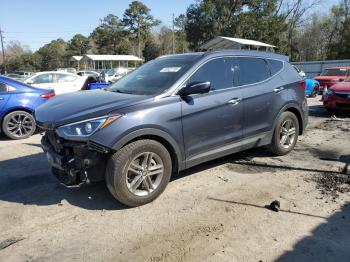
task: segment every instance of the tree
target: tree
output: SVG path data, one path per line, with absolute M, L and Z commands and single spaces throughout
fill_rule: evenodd
M 182 14 L 178 16 L 180 17 L 175 18 L 175 39 L 176 45 L 175 45 L 177 54 L 178 53 L 184 53 L 189 51 L 189 44 L 187 40 L 186 32 L 185 28 L 187 21 L 186 15 Z
M 86 37 L 80 34 L 75 34 L 69 42 L 68 41 L 67 54 L 70 56 L 77 55 L 81 56 L 85 54 L 86 54 L 89 49 L 89 39 Z
M 63 67 L 66 65 L 67 59 L 67 55 L 66 51 L 67 47 L 67 43 L 62 39 L 56 39 L 58 40 L 54 40 L 40 48 L 36 53 L 40 55 L 42 57 L 41 70 L 45 71 L 46 70 L 54 70 L 58 68 Z
M 150 13 L 150 9 L 144 4 L 138 1 L 133 1 L 129 6 L 129 8 L 125 10 L 123 18 L 123 23 L 125 27 L 129 32 L 132 38 L 137 41 L 138 49 L 138 56 L 141 56 L 141 43 L 145 41 L 149 35 L 151 28 L 160 24 L 160 21 L 154 18 Z
M 186 12 L 185 29 L 189 43 L 191 48 L 195 49 L 216 36 L 223 35 L 223 36 L 240 37 L 268 42 L 274 44 L 278 44 L 282 43 L 282 34 L 286 29 L 283 18 L 278 12 L 278 0 L 202 0 L 190 6 Z
M 41 65 L 42 59 L 40 55 L 36 53 L 25 53 L 21 55 L 12 60 L 11 61 L 8 66 L 10 71 L 37 71 L 41 69 Z
M 156 58 L 160 55 L 160 50 L 159 46 L 156 42 L 153 36 L 152 36 L 148 38 L 145 43 L 145 47 L 143 51 L 143 57 L 144 57 L 146 62 L 152 60 Z
M 96 28 L 94 30 L 90 36 L 99 54 L 118 54 L 122 52 L 125 53 L 126 49 L 128 52 L 131 48 L 127 41 L 124 40 L 127 34 L 124 30 L 123 24 L 119 18 L 112 14 L 107 15 L 107 16 L 100 20 L 100 25 Z

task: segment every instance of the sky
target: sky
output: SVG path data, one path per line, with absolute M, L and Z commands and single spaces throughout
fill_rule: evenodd
M 132 1 L 126 0 L 0 0 L 0 26 L 3 32 L 5 42 L 5 46 L 12 40 L 19 40 L 23 45 L 27 45 L 32 51 L 36 51 L 40 47 L 54 39 L 61 38 L 67 41 L 74 35 L 78 33 L 88 36 L 99 23 L 99 19 L 111 13 L 121 18 L 125 10 Z M 161 20 L 164 25 L 171 26 L 172 14 L 178 15 L 185 12 L 189 5 L 196 2 L 196 0 L 140 0 L 144 3 L 151 9 L 151 14 L 156 18 Z M 322 4 L 318 7 L 319 11 L 323 13 L 332 5 L 340 0 L 321 0 Z
M 125 10 L 132 1 L 124 0 L 0 0 L 0 26 L 4 36 L 5 46 L 12 40 L 19 40 L 21 44 L 26 45 L 34 52 L 43 45 L 54 39 L 61 38 L 67 41 L 74 35 L 78 33 L 88 36 L 99 23 L 99 19 L 111 13 L 121 18 Z M 171 26 L 172 15 L 178 16 L 179 14 L 184 13 L 189 5 L 195 2 L 195 0 L 142 0 L 151 10 L 151 14 L 156 18 L 161 20 L 164 25 Z

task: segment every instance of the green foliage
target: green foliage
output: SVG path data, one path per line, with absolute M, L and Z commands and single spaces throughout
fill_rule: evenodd
M 41 66 L 41 70 L 54 70 L 61 67 L 64 67 L 67 61 L 67 53 L 66 51 L 67 47 L 67 43 L 62 39 L 56 39 L 58 40 L 54 40 L 40 48 L 37 52 L 41 57 L 42 59 Z
M 141 43 L 145 41 L 149 37 L 151 28 L 160 24 L 160 21 L 154 18 L 150 13 L 150 9 L 144 4 L 138 1 L 133 1 L 129 6 L 129 8 L 125 10 L 123 18 L 123 23 L 131 38 L 138 43 L 138 55 L 141 56 Z
M 99 54 L 119 54 L 122 49 L 123 52 L 131 50 L 127 45 L 127 41 L 123 41 L 127 34 L 124 30 L 123 24 L 119 18 L 112 14 L 107 15 L 107 16 L 100 20 L 100 25 L 91 33 L 90 37 L 94 42 L 96 46 L 95 46 Z
M 71 56 L 76 55 L 82 56 L 82 55 L 86 54 L 89 49 L 89 39 L 86 37 L 80 34 L 77 34 L 73 36 L 73 37 L 68 43 L 67 51 L 67 55 Z
M 145 47 L 143 51 L 143 55 L 145 59 L 146 62 L 154 59 L 160 56 L 160 50 L 159 46 L 156 42 L 153 37 L 149 37 L 146 42 L 145 45 Z

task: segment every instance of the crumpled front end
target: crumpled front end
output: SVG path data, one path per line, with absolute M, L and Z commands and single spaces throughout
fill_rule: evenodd
M 42 147 L 52 168 L 53 173 L 61 183 L 67 186 L 75 186 L 90 182 L 100 181 L 104 179 L 106 163 L 109 155 L 109 149 L 103 146 L 90 142 L 78 142 L 66 140 L 58 136 L 54 130 L 46 130 L 44 135 L 41 141 Z

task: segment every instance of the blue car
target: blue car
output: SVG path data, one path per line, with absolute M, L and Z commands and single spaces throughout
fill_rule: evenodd
M 298 72 L 300 76 L 304 78 L 306 83 L 306 96 L 311 97 L 315 97 L 320 91 L 320 84 L 317 80 L 313 79 L 311 79 L 307 78 L 305 72 L 304 72 L 297 67 L 298 66 L 293 65 L 294 69 Z
M 29 137 L 35 132 L 36 124 L 33 115 L 34 110 L 40 105 L 55 95 L 55 91 L 35 88 L 4 76 L 0 76 L 0 131 L 4 133 L 9 139 L 23 139 Z

